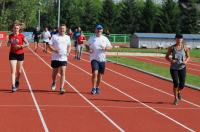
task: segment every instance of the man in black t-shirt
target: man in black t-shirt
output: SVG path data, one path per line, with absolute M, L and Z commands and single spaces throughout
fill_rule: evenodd
M 35 27 L 37 28 L 33 31 L 32 37 L 34 38 L 34 48 L 35 52 L 36 52 L 38 48 L 39 42 L 41 35 L 41 33 L 39 27 Z

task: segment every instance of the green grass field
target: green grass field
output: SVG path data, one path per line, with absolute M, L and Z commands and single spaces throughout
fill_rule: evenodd
M 193 62 L 200 62 L 200 59 L 195 59 L 197 60 L 193 60 Z
M 167 50 L 168 49 L 143 49 L 129 48 L 113 48 L 113 49 L 109 51 L 111 52 L 118 52 L 116 51 L 121 52 L 128 52 L 143 53 L 161 53 L 166 54 Z M 200 49 L 191 49 L 190 51 L 190 55 L 191 57 L 200 58 Z
M 159 66 L 147 63 L 134 60 L 126 58 L 118 57 L 118 59 L 115 57 L 108 57 L 108 60 L 115 61 L 115 62 L 118 61 L 118 63 L 121 63 L 129 66 L 134 68 L 134 67 L 139 69 L 153 73 L 167 78 L 171 79 L 169 68 L 166 68 Z M 200 76 L 198 76 L 187 73 L 186 83 L 192 85 L 199 87 L 200 87 Z

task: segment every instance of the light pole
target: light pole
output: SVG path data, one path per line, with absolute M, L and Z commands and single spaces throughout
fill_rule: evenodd
M 40 10 L 39 8 L 38 15 L 38 26 L 40 30 Z
M 38 3 L 38 26 L 40 30 L 40 9 L 41 5 L 42 5 L 40 1 Z
M 57 25 L 59 28 L 60 24 L 60 0 L 58 0 L 58 25 Z

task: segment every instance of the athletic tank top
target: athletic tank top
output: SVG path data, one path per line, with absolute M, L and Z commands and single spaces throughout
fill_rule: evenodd
M 177 50 L 174 44 L 172 47 L 172 59 L 175 60 L 176 60 L 176 62 L 170 65 L 172 66 L 170 68 L 175 70 L 179 70 L 185 68 L 186 66 L 187 65 L 183 64 L 184 59 L 185 61 L 186 55 L 184 45 L 181 50 Z

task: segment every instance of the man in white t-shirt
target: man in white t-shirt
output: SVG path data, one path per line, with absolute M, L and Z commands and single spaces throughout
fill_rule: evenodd
M 56 89 L 56 77 L 58 73 L 59 70 L 60 72 L 61 77 L 60 80 L 60 92 L 62 95 L 65 91 L 64 87 L 65 75 L 66 68 L 68 59 L 68 55 L 70 54 L 71 48 L 71 44 L 70 37 L 67 35 L 65 35 L 66 29 L 66 27 L 63 23 L 59 28 L 59 33 L 52 36 L 52 37 L 49 43 L 49 47 L 52 52 L 53 52 L 52 55 L 51 67 L 53 68 L 52 75 L 52 87 L 51 87 L 53 91 Z
M 95 29 L 95 35 L 89 38 L 88 43 L 86 46 L 87 49 L 90 53 L 90 57 L 92 72 L 92 88 L 91 93 L 94 94 L 98 94 L 100 93 L 100 89 L 99 86 L 102 79 L 102 77 L 104 73 L 105 69 L 105 65 L 106 59 L 105 51 L 108 50 L 112 49 L 112 46 L 110 42 L 107 37 L 106 37 L 102 35 L 103 31 L 103 26 L 101 25 L 97 25 Z
M 44 32 L 42 34 L 43 42 L 44 46 L 44 50 L 42 50 L 46 53 L 47 53 L 47 49 L 49 42 L 51 38 L 51 36 L 50 32 L 49 32 L 47 27 L 46 27 Z

